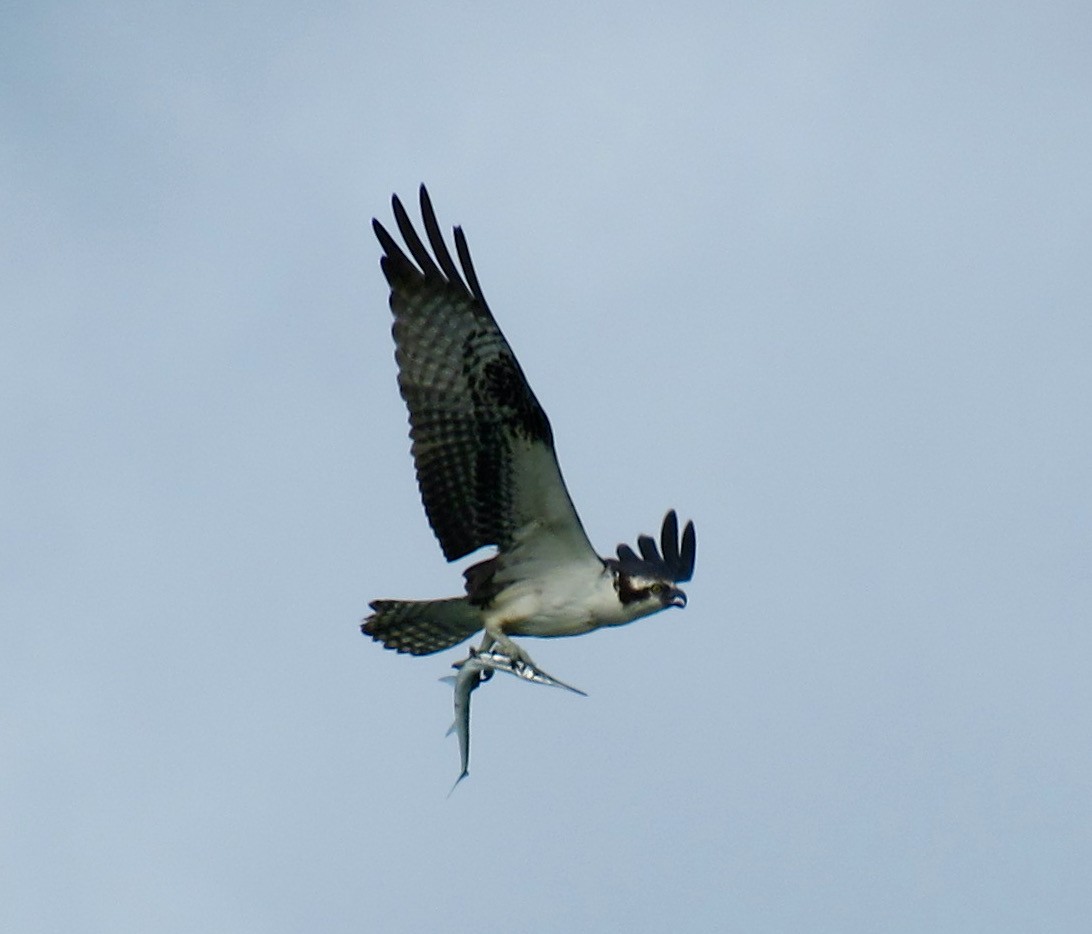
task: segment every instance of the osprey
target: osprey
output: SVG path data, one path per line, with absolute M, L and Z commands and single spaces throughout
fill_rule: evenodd
M 551 426 L 485 301 L 461 227 L 454 228 L 458 267 L 445 243 L 427 192 L 422 184 L 419 201 L 430 251 L 422 242 L 398 196 L 392 198 L 395 221 L 413 261 L 377 219 L 372 225 L 384 253 L 379 263 L 389 285 L 399 386 L 408 409 L 417 479 L 428 519 L 448 562 L 493 545 L 497 553 L 465 570 L 465 596 L 425 601 L 375 600 L 361 631 L 395 651 L 424 656 L 448 648 L 484 629 L 481 652 L 494 648 L 527 665 L 534 665 L 512 636 L 565 637 L 627 623 L 670 607 L 685 607 L 688 598 L 676 585 L 691 580 L 697 551 L 694 525 L 688 521 L 680 539 L 676 512 L 668 511 L 662 525 L 659 548 L 649 535 L 638 537 L 639 555 L 627 545 L 619 545 L 616 557 L 600 558 L 592 548 L 567 491 L 555 453 Z

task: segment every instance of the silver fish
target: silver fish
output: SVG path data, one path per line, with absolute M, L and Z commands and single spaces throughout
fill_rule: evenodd
M 479 659 L 473 648 L 468 658 L 451 666 L 458 669 L 458 675 L 448 676 L 439 680 L 454 685 L 454 706 L 455 718 L 447 733 L 458 732 L 461 760 L 461 771 L 449 794 L 453 793 L 458 784 L 469 775 L 470 730 L 470 695 L 482 683 L 492 677 L 494 668 L 490 661 Z
M 475 651 L 473 657 L 487 663 L 492 669 L 509 673 L 517 677 L 540 684 L 562 688 L 587 697 L 586 692 L 559 680 L 546 673 L 534 664 L 515 659 L 496 651 L 485 652 Z
M 439 680 L 454 685 L 454 702 L 455 718 L 447 733 L 458 732 L 461 760 L 461 771 L 448 795 L 452 794 L 458 785 L 469 773 L 470 725 L 470 702 L 472 692 L 485 681 L 490 679 L 495 671 L 502 671 L 535 683 L 563 688 L 586 697 L 586 693 L 549 675 L 534 665 L 497 652 L 481 652 L 472 648 L 466 660 L 454 663 L 452 667 L 458 669 L 458 675 L 444 677 Z

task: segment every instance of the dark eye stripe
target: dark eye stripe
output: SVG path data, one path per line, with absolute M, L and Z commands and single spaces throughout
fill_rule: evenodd
M 624 604 L 642 601 L 648 598 L 651 594 L 651 587 L 633 587 L 630 579 L 624 574 L 618 574 L 616 578 L 616 585 L 620 601 Z

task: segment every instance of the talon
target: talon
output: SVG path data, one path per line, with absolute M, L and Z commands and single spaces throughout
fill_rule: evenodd
M 488 651 L 493 649 L 510 658 L 515 664 L 533 668 L 537 667 L 525 649 L 501 632 L 491 633 L 487 631 L 481 646 L 475 653 Z
M 537 667 L 527 652 L 519 645 L 509 640 L 508 645 L 504 647 L 504 652 L 518 664 L 526 667 L 535 668 Z

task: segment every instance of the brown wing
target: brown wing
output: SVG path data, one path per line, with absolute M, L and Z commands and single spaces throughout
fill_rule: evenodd
M 409 411 L 413 456 L 425 510 L 447 560 L 455 560 L 489 544 L 506 551 L 533 541 L 541 559 L 551 552 L 551 560 L 584 560 L 595 557 L 566 489 L 555 455 L 550 424 L 485 302 L 461 228 L 454 228 L 461 273 L 444 242 L 425 186 L 420 187 L 422 217 L 431 252 L 420 239 L 397 195 L 392 202 L 397 224 L 412 261 L 377 219 L 372 225 L 385 253 L 380 264 L 389 285 L 400 389 Z

